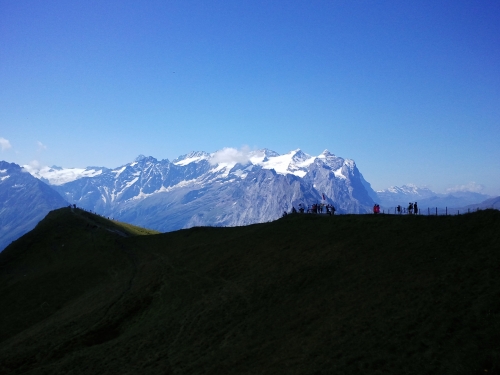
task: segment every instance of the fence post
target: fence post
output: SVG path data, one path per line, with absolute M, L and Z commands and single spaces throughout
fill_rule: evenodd
M 438 215 L 438 211 L 437 206 L 435 212 L 436 210 L 436 217 Z
M 445 216 L 447 216 L 447 208 L 446 206 L 446 211 Z

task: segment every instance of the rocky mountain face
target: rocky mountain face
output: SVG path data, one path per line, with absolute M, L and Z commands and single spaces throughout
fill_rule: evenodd
M 25 171 L 17 164 L 0 161 L 0 251 L 2 250 L 13 241 L 34 228 L 39 221 L 46 216 L 49 211 L 69 205 L 56 191 L 46 184 Z
M 180 157 L 172 161 L 140 156 L 133 162 L 114 169 L 86 170 L 86 176 L 68 182 L 53 186 L 68 202 L 109 217 L 161 231 L 168 231 L 195 226 L 209 225 L 234 226 L 274 220 L 280 217 L 282 213 L 302 204 L 307 206 L 320 202 L 333 204 L 339 213 L 358 213 L 369 212 L 374 203 L 373 198 L 376 194 L 365 180 L 352 160 L 338 157 L 327 151 L 316 157 L 305 154 L 300 149 L 281 156 L 270 150 L 260 150 L 238 155 L 227 150 L 222 150 L 213 154 L 194 152 Z M 43 177 L 51 182 L 51 174 L 47 173 Z

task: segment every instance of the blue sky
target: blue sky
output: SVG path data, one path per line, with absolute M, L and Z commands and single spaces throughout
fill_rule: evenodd
M 0 1 L 0 159 L 21 164 L 59 165 L 65 167 L 107 166 L 116 167 L 132 161 L 139 153 L 170 160 L 194 150 L 212 152 L 227 147 L 269 148 L 281 154 L 299 148 L 314 156 L 326 149 L 341 157 L 354 159 L 361 172 L 376 190 L 408 183 L 426 186 L 438 192 L 464 188 L 500 196 L 500 1 L 244 1 L 126 1 Z

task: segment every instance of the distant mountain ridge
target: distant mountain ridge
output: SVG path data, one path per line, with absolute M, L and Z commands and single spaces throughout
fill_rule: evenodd
M 475 192 L 464 191 L 460 191 L 444 194 L 436 193 L 425 187 L 418 187 L 412 184 L 407 184 L 400 187 L 396 186 L 377 192 L 381 206 L 388 208 L 400 205 L 404 206 L 410 202 L 417 202 L 421 208 L 434 207 L 438 207 L 443 208 L 447 207 L 460 208 L 473 204 L 479 203 L 491 198 L 491 196 Z
M 479 203 L 472 204 L 465 207 L 465 208 L 474 210 L 475 209 L 495 209 L 500 210 L 500 196 L 496 197 L 494 197 L 486 200 Z
M 178 157 L 174 161 L 158 160 L 153 157 L 141 155 L 132 162 L 114 169 L 102 168 L 91 168 L 67 171 L 53 168 L 39 171 L 38 175 L 48 181 L 69 202 L 103 215 L 161 231 L 167 231 L 201 225 L 220 225 L 227 226 L 244 225 L 277 219 L 285 211 L 289 211 L 300 204 L 307 206 L 322 201 L 334 205 L 340 213 L 361 213 L 370 211 L 376 194 L 357 168 L 353 160 L 338 157 L 326 150 L 318 156 L 311 156 L 298 149 L 282 155 L 267 149 L 244 152 L 232 149 L 224 149 L 211 154 L 201 151 L 194 152 Z M 64 177 L 68 178 L 67 182 L 61 183 Z

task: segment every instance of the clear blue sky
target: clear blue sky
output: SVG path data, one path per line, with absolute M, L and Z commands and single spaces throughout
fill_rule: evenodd
M 41 165 L 118 167 L 143 154 L 170 160 L 194 150 L 212 152 L 227 147 L 269 148 L 282 154 L 297 148 L 316 156 L 326 149 L 339 156 L 354 159 L 361 172 L 376 190 L 412 182 L 441 192 L 461 185 L 500 196 L 500 1 L 354 1 L 260 1 L 256 0 L 200 1 L 181 0 L 143 1 L 0 1 L 0 159 L 24 165 L 36 159 Z

